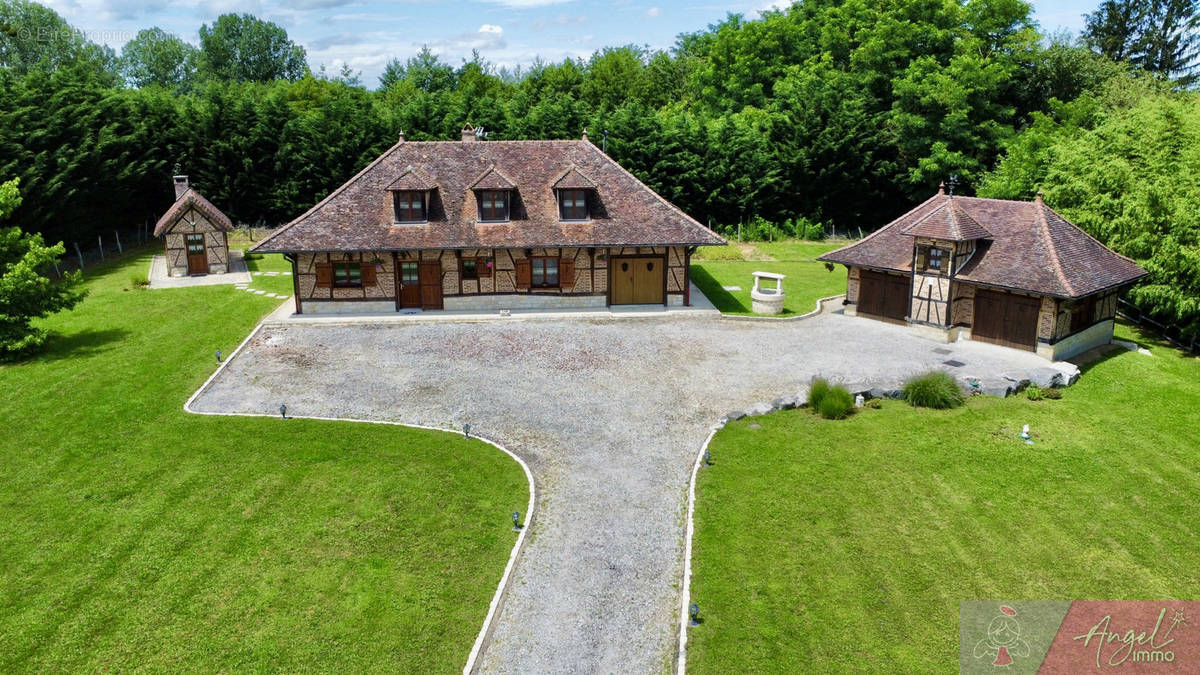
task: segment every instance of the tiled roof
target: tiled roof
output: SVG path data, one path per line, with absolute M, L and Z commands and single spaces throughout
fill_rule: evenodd
M 909 235 L 954 241 L 974 240 L 989 237 L 990 233 L 970 216 L 961 206 L 961 200 L 947 199 L 939 206 L 931 210 L 917 221 L 905 227 L 902 232 Z
M 267 252 L 464 248 L 524 248 L 589 246 L 722 245 L 725 241 L 648 188 L 588 141 L 567 141 L 452 141 L 398 143 L 317 205 L 254 246 L 252 250 Z M 395 225 L 392 204 L 386 190 L 411 166 L 423 172 L 438 188 L 431 193 L 427 225 Z M 560 222 L 553 185 L 573 168 L 596 183 L 591 220 L 581 222 Z M 479 224 L 477 220 L 477 204 L 472 189 L 495 189 L 491 181 L 503 179 L 513 185 L 510 222 Z
M 577 168 L 572 167 L 552 185 L 556 189 L 594 189 L 596 186 L 595 182 L 580 173 Z
M 990 234 L 979 242 L 976 251 L 956 275 L 956 279 L 1043 295 L 1066 298 L 1081 297 L 1098 291 L 1129 284 L 1147 274 L 1133 261 L 1112 251 L 1038 200 L 1031 202 L 952 196 L 938 194 L 872 234 L 855 243 L 820 256 L 820 260 L 849 265 L 911 273 L 913 236 L 918 224 L 940 210 L 958 209 Z
M 493 166 L 489 168 L 470 185 L 471 190 L 509 190 L 514 189 L 516 185 Z
M 387 187 L 387 190 L 406 191 L 427 191 L 435 188 L 436 184 L 419 170 L 409 165 L 400 176 Z
M 156 223 L 153 235 L 158 236 L 175 224 L 192 206 L 208 218 L 213 225 L 227 232 L 233 231 L 234 227 L 230 219 L 206 199 L 191 187 L 185 191 Z

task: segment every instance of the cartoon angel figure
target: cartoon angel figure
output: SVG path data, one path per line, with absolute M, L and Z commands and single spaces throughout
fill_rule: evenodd
M 1013 608 L 1001 605 L 1000 610 L 1001 614 L 991 621 L 987 630 L 987 636 L 976 645 L 973 651 L 974 657 L 978 659 L 994 654 L 993 666 L 1007 666 L 1013 663 L 1013 656 L 1025 657 L 1029 656 L 1030 650 L 1028 643 L 1020 637 L 1020 624 L 1015 618 L 1016 612 Z

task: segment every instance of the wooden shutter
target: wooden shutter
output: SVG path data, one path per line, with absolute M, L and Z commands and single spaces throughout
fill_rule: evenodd
M 489 259 L 480 257 L 481 258 L 476 258 L 476 264 L 477 274 L 479 278 L 488 278 L 492 277 L 492 269 L 489 263 L 491 262 Z
M 559 279 L 560 287 L 567 288 L 573 287 L 575 280 L 574 258 L 561 258 L 559 261 Z
M 361 277 L 361 281 L 364 286 L 371 286 L 377 284 L 376 271 L 375 264 L 365 262 L 360 265 Z
M 333 281 L 333 266 L 329 263 L 318 263 L 316 266 L 316 285 L 320 288 L 331 288 Z
M 524 259 L 517 259 L 515 262 L 515 281 L 517 289 L 530 289 L 532 280 L 532 267 L 530 259 L 526 258 Z

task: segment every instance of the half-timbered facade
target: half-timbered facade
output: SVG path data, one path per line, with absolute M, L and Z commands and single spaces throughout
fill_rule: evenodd
M 167 269 L 169 276 L 176 277 L 226 273 L 229 269 L 229 254 L 227 233 L 234 229 L 230 219 L 188 184 L 188 176 L 174 176 L 176 200 L 156 224 L 153 235 L 164 237 Z
M 578 141 L 481 141 L 468 125 L 460 142 L 400 142 L 312 209 L 257 244 L 251 251 L 283 253 L 292 262 L 297 313 L 372 313 L 411 310 L 487 310 L 690 304 L 689 261 L 697 246 L 725 244 L 721 238 L 660 197 L 584 138 Z
M 1040 194 L 1031 202 L 964 197 L 945 194 L 944 187 L 932 198 L 861 241 L 823 255 L 819 259 L 848 267 L 845 313 L 909 325 L 947 340 L 966 338 L 1029 350 L 1053 359 L 1063 359 L 1111 341 L 1119 294 L 1146 274 L 1136 263 L 1110 250 L 1045 205 Z

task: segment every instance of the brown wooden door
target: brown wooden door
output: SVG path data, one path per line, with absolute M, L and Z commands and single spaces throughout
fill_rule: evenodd
M 422 304 L 422 295 L 419 277 L 419 265 L 417 261 L 399 261 L 399 295 L 401 308 L 420 308 Z
M 1041 303 L 1038 298 L 982 289 L 978 289 L 975 296 L 973 313 L 972 339 L 1032 351 L 1036 349 L 1038 318 Z
M 889 274 L 863 269 L 860 274 L 858 313 L 872 317 L 895 321 L 906 321 L 909 305 L 909 277 Z
M 611 303 L 615 305 L 630 304 L 663 304 L 665 296 L 665 266 L 664 259 L 660 257 L 639 257 L 635 258 L 614 258 L 610 260 L 611 288 Z
M 200 275 L 208 273 L 207 253 L 203 233 L 185 235 L 185 244 L 187 249 L 188 275 Z
M 443 295 L 441 282 L 442 278 L 441 263 L 439 259 L 438 261 L 420 261 L 419 267 L 420 305 L 422 309 L 443 309 Z

